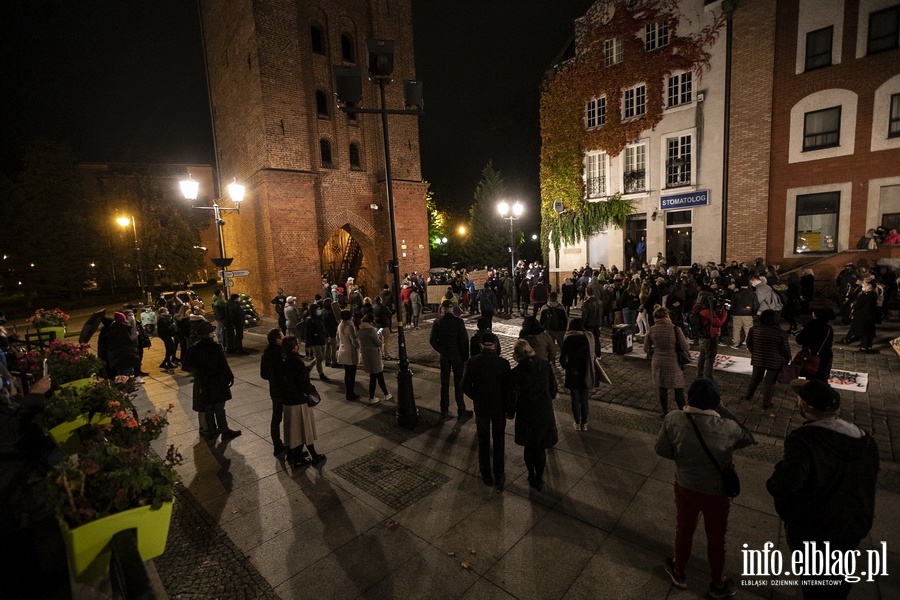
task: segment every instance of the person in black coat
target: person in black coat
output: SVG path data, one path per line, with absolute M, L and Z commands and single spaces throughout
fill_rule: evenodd
M 140 364 L 140 357 L 137 346 L 137 332 L 127 321 L 126 316 L 123 312 L 115 312 L 113 322 L 109 329 L 106 346 L 110 368 L 115 374 L 133 377 Z M 139 377 L 134 382 L 144 383 Z
M 212 338 L 216 328 L 209 322 L 203 322 L 200 327 L 200 332 L 205 336 L 188 349 L 183 358 L 183 368 L 191 372 L 194 378 L 193 398 L 195 411 L 201 407 L 205 415 L 206 425 L 205 439 L 214 440 L 220 433 L 225 441 L 241 435 L 242 431 L 229 429 L 225 411 L 225 401 L 232 399 L 231 388 L 234 382 L 234 376 L 228 364 L 223 348 Z
M 285 419 L 285 443 L 288 453 L 287 457 L 292 466 L 318 465 L 327 457 L 317 452 L 315 448 L 316 437 L 315 418 L 309 403 L 307 395 L 313 388 L 309 378 L 310 367 L 306 365 L 300 355 L 300 340 L 294 336 L 288 336 L 283 339 L 284 361 L 281 368 L 281 381 Z M 304 444 L 309 452 L 309 458 L 304 459 L 302 456 Z
M 270 397 L 272 404 L 272 415 L 270 425 L 270 433 L 274 448 L 273 455 L 278 456 L 285 452 L 286 448 L 282 440 L 281 431 L 281 425 L 283 417 L 283 393 L 281 383 L 283 356 L 282 345 L 283 334 L 280 328 L 271 328 L 267 334 L 268 345 L 263 352 L 260 364 L 260 377 L 268 382 Z
M 819 367 L 815 373 L 801 373 L 807 379 L 814 379 L 827 382 L 830 376 L 833 360 L 834 331 L 829 322 L 836 318 L 834 311 L 828 308 L 813 310 L 813 317 L 796 336 L 796 340 L 802 347 L 810 349 L 814 356 L 818 356 L 820 360 Z
M 240 302 L 240 298 L 238 294 L 231 294 L 227 302 L 228 316 L 229 319 L 226 324 L 229 335 L 227 335 L 229 343 L 228 352 L 244 355 L 248 354 L 242 347 L 245 317 L 246 312 Z
M 548 362 L 535 356 L 534 351 L 526 340 L 518 339 L 514 347 L 514 358 L 518 364 L 511 372 L 511 406 L 508 418 L 515 418 L 515 443 L 524 447 L 524 458 L 529 474 L 528 478 L 530 486 L 540 491 L 543 487 L 542 477 L 546 463 L 546 449 L 555 446 L 558 441 L 558 432 L 552 402 L 557 393 L 557 383 Z
M 875 289 L 874 280 L 869 280 L 862 283 L 861 291 L 854 301 L 852 307 L 852 318 L 848 333 L 843 342 L 848 343 L 859 338 L 860 346 L 857 351 L 869 353 L 875 337 L 877 319 L 879 308 L 877 304 L 877 296 Z
M 471 417 L 474 412 L 466 409 L 461 386 L 464 365 L 469 356 L 468 336 L 463 320 L 453 314 L 453 305 L 449 300 L 445 300 L 441 303 L 445 313 L 435 320 L 430 335 L 429 342 L 432 348 L 439 353 L 441 370 L 441 395 L 440 402 L 441 418 L 446 420 L 453 417 L 449 412 L 449 385 L 451 370 L 453 374 L 455 397 L 458 410 L 458 419 L 463 420 Z
M 165 350 L 165 356 L 159 367 L 167 371 L 175 368 L 175 357 L 177 346 L 175 338 L 176 332 L 176 325 L 173 317 L 165 307 L 161 307 L 158 312 L 157 323 L 157 334 L 164 344 Z
M 487 486 L 496 485 L 497 491 L 503 491 L 505 475 L 505 427 L 506 415 L 510 408 L 509 399 L 509 381 L 511 368 L 508 361 L 498 355 L 499 340 L 496 335 L 488 331 L 480 337 L 480 351 L 467 362 L 461 385 L 463 392 L 473 400 L 477 432 L 479 464 L 483 481 Z M 490 450 L 493 439 L 493 452 Z

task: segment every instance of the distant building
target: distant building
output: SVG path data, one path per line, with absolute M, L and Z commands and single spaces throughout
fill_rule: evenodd
M 372 38 L 395 40 L 394 83 L 387 87 L 387 108 L 402 108 L 403 79 L 415 79 L 410 1 L 328 0 L 296 2 L 200 0 L 220 188 L 235 178 L 247 187 L 240 215 L 229 215 L 225 235 L 228 255 L 235 257 L 233 268 L 250 270 L 251 276 L 236 280 L 235 289 L 266 300 L 279 287 L 301 298 L 310 298 L 321 289 L 322 276 L 342 285 L 350 275 L 371 292 L 392 280 L 385 267 L 391 258 L 381 123 L 379 115 L 350 116 L 338 110 L 334 95 L 332 65 L 359 65 L 366 71 L 366 40 Z M 391 156 L 400 272 L 428 271 L 429 265 L 425 185 L 421 177 L 417 119 L 409 116 L 390 116 Z M 364 82 L 364 105 L 379 107 L 377 87 Z M 213 196 L 216 191 L 201 188 L 201 195 Z
M 634 29 L 623 50 L 605 31 L 616 11 L 632 11 L 637 22 L 653 1 L 610 0 L 598 2 L 576 23 L 574 60 L 578 60 L 579 45 L 603 43 L 603 73 L 627 83 L 616 92 L 616 122 L 603 122 L 611 104 L 609 95 L 586 99 L 583 128 L 626 128 L 632 137 L 623 148 L 582 147 L 584 200 L 601 201 L 618 191 L 635 203 L 624 230 L 610 227 L 579 243 L 563 245 L 556 257 L 551 246 L 551 269 L 563 273 L 585 263 L 623 266 L 623 239 L 646 235 L 648 258 L 661 251 L 671 264 L 683 266 L 696 262 L 746 260 L 761 256 L 785 269 L 819 261 L 819 273 L 829 275 L 834 263 L 859 262 L 838 253 L 850 250 L 869 227 L 900 225 L 900 5 L 897 0 L 679 1 L 677 18 L 663 30 L 649 23 Z M 724 8 L 733 9 L 733 19 L 708 46 L 708 67 L 700 75 L 668 70 L 645 84 L 634 77 L 652 72 L 646 63 L 654 62 L 674 35 L 693 35 L 724 18 Z M 634 134 L 644 115 L 653 102 L 662 103 L 662 117 Z M 869 263 L 896 261 L 885 248 Z M 731 46 L 730 91 L 726 83 L 729 35 Z M 621 78 L 613 73 L 622 67 L 636 76 Z M 557 75 L 566 68 L 566 60 L 557 65 Z

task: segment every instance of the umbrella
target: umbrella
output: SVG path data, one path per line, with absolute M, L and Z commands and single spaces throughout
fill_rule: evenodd
M 87 343 L 98 329 L 101 323 L 102 318 L 106 315 L 106 307 L 93 313 L 83 325 L 79 338 L 79 343 Z

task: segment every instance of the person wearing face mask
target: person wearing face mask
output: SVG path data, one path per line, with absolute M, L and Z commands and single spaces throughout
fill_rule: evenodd
M 311 352 L 316 361 L 315 363 L 319 379 L 326 382 L 331 380 L 324 373 L 325 354 L 327 337 L 322 312 L 322 306 L 318 303 L 314 303 L 310 308 L 309 313 L 304 324 L 306 349 Z

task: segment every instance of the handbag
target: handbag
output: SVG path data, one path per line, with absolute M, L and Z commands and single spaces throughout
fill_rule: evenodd
M 692 363 L 692 359 L 690 353 L 686 351 L 679 348 L 677 351 L 677 356 L 678 364 L 682 367 Z
M 315 407 L 321 402 L 321 398 L 318 392 L 314 386 L 310 384 L 308 389 L 304 395 L 306 402 L 310 407 Z
M 823 349 L 825 344 L 830 336 L 834 334 L 831 329 L 824 339 L 818 351 L 813 355 L 811 349 L 806 347 L 802 348 L 792 360 L 791 365 L 798 367 L 800 375 L 814 374 L 818 371 L 821 363 L 820 354 Z
M 721 467 L 711 453 L 690 413 L 685 412 L 685 414 L 692 425 L 703 449 L 712 463 L 720 474 L 722 481 L 723 493 L 730 498 L 734 498 L 738 496 L 741 490 L 739 477 L 732 462 L 725 467 Z
M 778 383 L 785 384 L 789 384 L 800 377 L 799 368 L 789 363 L 785 363 L 780 369 L 777 376 Z

